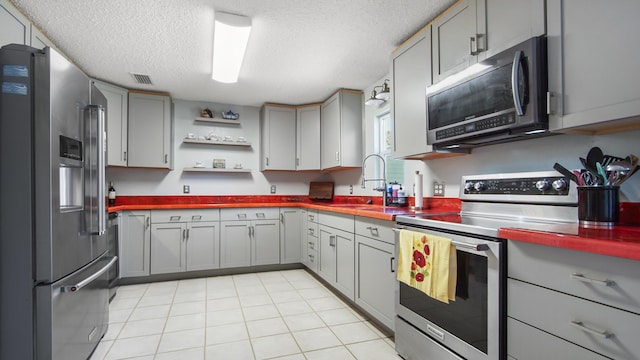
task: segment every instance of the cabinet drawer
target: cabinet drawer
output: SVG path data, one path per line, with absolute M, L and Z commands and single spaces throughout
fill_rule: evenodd
M 508 277 L 539 285 L 556 290 L 640 314 L 640 261 L 619 258 L 546 246 L 515 241 L 508 241 Z M 609 286 L 603 281 L 610 281 Z
M 542 330 L 608 357 L 616 359 L 633 359 L 640 353 L 640 344 L 637 332 L 640 327 L 640 316 L 621 310 L 516 280 L 508 279 L 507 284 L 507 308 L 508 316 L 519 320 Z
M 182 222 L 217 221 L 220 220 L 219 209 L 190 209 L 186 210 L 151 210 L 151 223 Z
M 524 360 L 556 359 L 571 360 L 605 360 L 606 358 L 591 351 L 583 348 L 530 326 L 512 318 L 507 318 L 507 352 L 511 359 Z
M 307 212 L 307 221 L 317 223 L 318 221 L 318 210 L 314 210 L 308 209 Z
M 279 219 L 279 208 L 275 207 L 273 208 L 244 208 L 224 209 L 220 209 L 220 216 L 221 220 L 225 221 L 240 220 L 252 220 L 275 219 Z
M 320 211 L 318 217 L 319 215 L 319 224 L 320 224 L 352 233 L 354 232 L 354 216 L 345 214 L 337 213 L 324 212 Z
M 316 223 L 311 222 L 307 222 L 306 231 L 307 235 L 310 236 L 317 238 L 318 236 L 318 224 Z
M 355 234 L 382 241 L 391 244 L 395 244 L 395 237 L 392 229 L 394 225 L 394 222 L 390 221 L 360 217 L 355 217 Z

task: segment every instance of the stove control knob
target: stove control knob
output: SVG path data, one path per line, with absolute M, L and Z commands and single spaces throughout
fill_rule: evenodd
M 552 187 L 557 191 L 562 191 L 567 189 L 568 187 L 566 180 L 562 179 L 558 179 L 554 181 L 553 180 Z
M 466 191 L 470 191 L 474 189 L 474 184 L 471 182 L 466 182 L 464 186 L 464 188 Z
M 550 185 L 548 180 L 544 179 L 546 180 L 541 180 L 537 181 L 535 185 L 536 187 L 539 191 L 543 191 L 548 190 Z
M 477 191 L 481 191 L 485 189 L 485 184 L 482 182 L 476 182 L 474 185 L 474 189 Z

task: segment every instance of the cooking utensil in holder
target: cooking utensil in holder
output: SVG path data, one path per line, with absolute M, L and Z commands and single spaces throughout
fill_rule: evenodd
M 616 224 L 619 220 L 619 186 L 577 186 L 578 194 L 578 216 L 581 226 L 586 227 L 610 227 Z

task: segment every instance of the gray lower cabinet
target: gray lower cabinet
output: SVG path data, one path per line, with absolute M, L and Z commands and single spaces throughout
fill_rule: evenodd
M 356 223 L 355 274 L 355 303 L 383 324 L 393 330 L 395 314 L 395 291 L 397 284 L 395 269 L 394 243 L 395 239 L 392 229 L 394 222 L 356 217 Z
M 211 209 L 201 210 L 155 210 L 151 212 L 151 274 L 157 274 L 174 273 L 188 271 L 215 269 L 219 267 L 219 211 Z
M 301 238 L 301 210 L 298 208 L 280 208 L 280 264 L 299 263 L 301 262 L 301 253 L 302 249 Z
M 304 265 L 315 273 L 318 273 L 318 261 L 319 259 L 317 250 L 319 247 L 319 241 L 318 237 L 319 233 L 318 218 L 318 211 L 310 209 L 303 209 L 302 212 L 303 225 L 301 231 L 302 261 Z
M 224 268 L 276 264 L 280 264 L 280 239 L 279 208 L 253 208 L 251 209 L 221 209 L 220 266 Z
M 355 242 L 355 236 L 353 232 L 354 217 L 350 215 L 338 214 L 332 214 L 321 212 L 319 215 L 319 253 L 318 274 L 328 282 L 335 288 L 352 300 L 354 299 L 354 286 L 355 266 L 354 262 Z
M 150 215 L 150 211 L 123 211 L 118 219 L 119 223 L 119 232 L 118 236 L 119 242 L 119 255 L 120 277 L 124 278 L 129 277 L 146 276 L 150 275 L 150 246 L 151 240 Z
M 640 271 L 640 262 L 601 255 L 515 241 L 508 241 L 508 278 L 507 282 L 508 354 L 518 360 L 547 358 L 562 359 L 599 359 L 603 358 L 626 359 L 636 359 L 640 352 L 637 331 L 640 327 L 640 281 L 637 276 Z M 531 346 L 532 339 L 538 339 L 537 346 Z

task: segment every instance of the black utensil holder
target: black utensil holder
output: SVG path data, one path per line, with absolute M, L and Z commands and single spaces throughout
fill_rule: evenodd
M 578 216 L 581 226 L 586 227 L 610 227 L 619 221 L 619 186 L 586 186 L 584 187 L 578 187 Z

